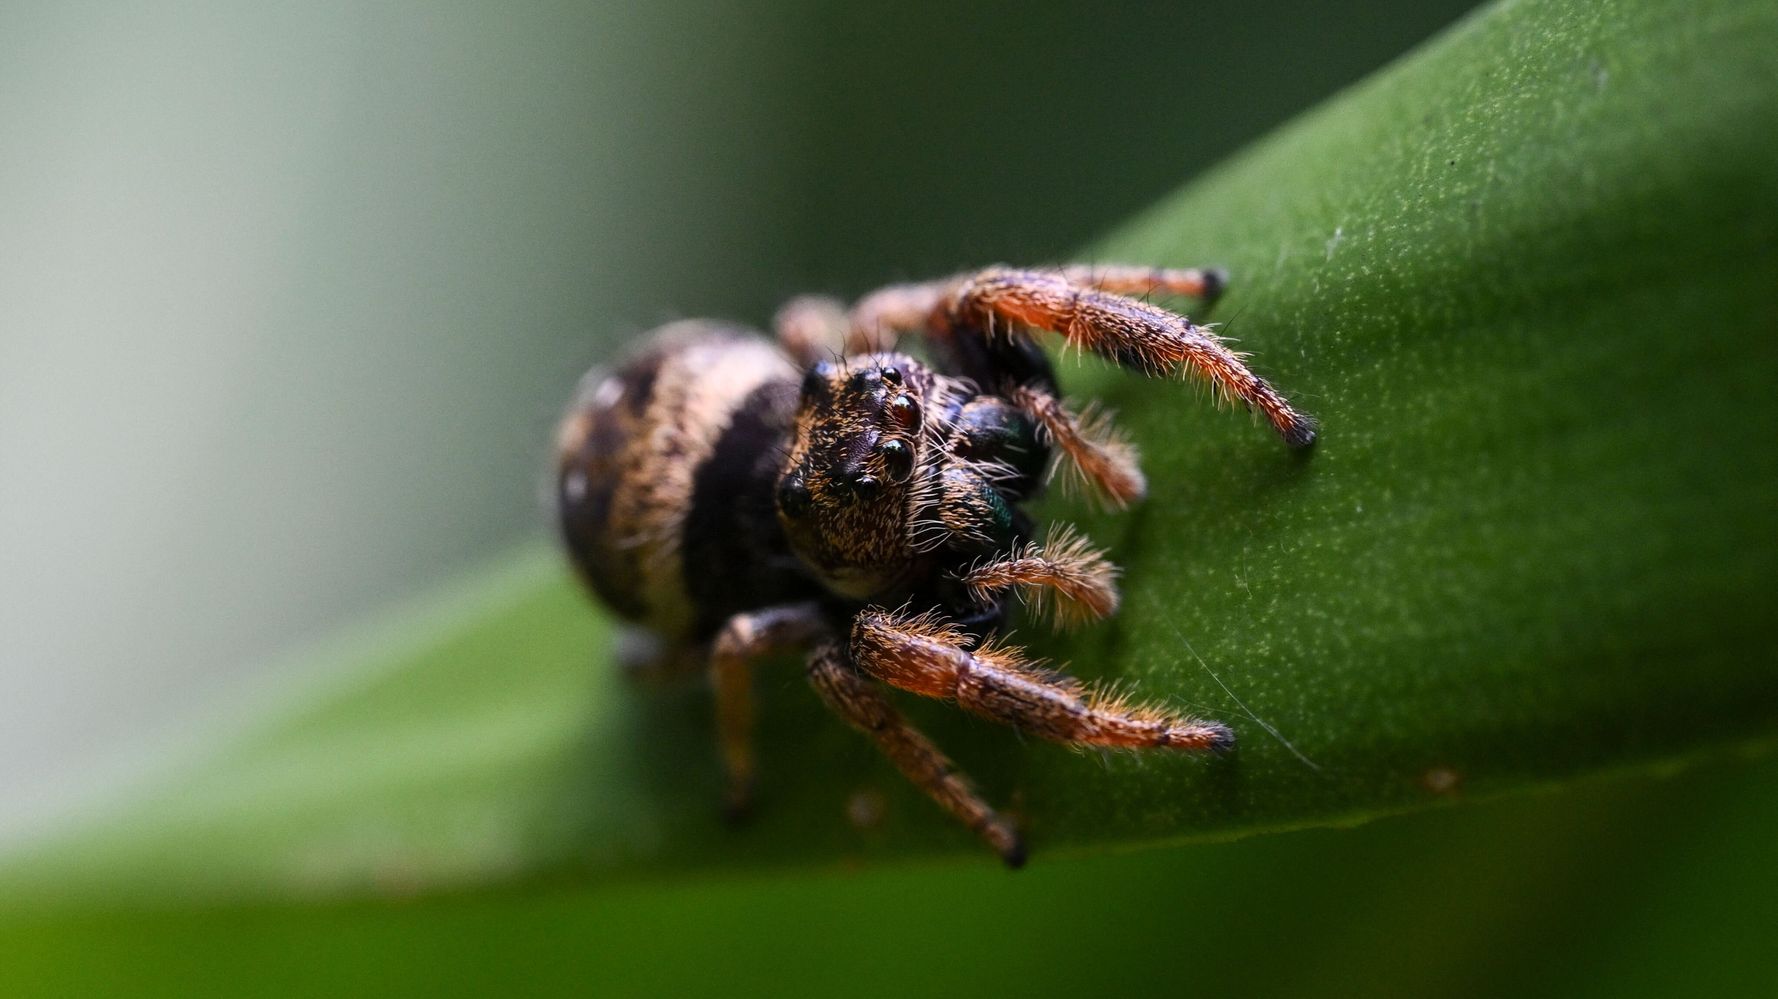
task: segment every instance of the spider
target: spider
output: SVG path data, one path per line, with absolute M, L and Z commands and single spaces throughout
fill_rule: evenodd
M 874 742 L 903 774 L 1016 868 L 1026 859 L 1022 833 L 891 702 L 884 687 L 953 701 L 961 708 L 1044 739 L 1074 745 L 1214 752 L 1234 743 L 1228 727 L 1106 693 L 1038 664 L 996 636 L 1015 595 L 1028 600 L 1060 626 L 1106 617 L 1118 608 L 1117 567 L 1069 527 L 1051 530 L 1042 542 L 1021 504 L 1040 492 L 1055 455 L 1115 506 L 1136 501 L 1147 489 L 1133 447 L 1101 417 L 1084 416 L 1066 406 L 1037 335 L 1042 330 L 1148 376 L 1195 372 L 1224 394 L 1259 412 L 1292 448 L 1311 445 L 1316 427 L 1207 329 L 1143 299 L 1156 292 L 1214 302 L 1225 284 L 1220 270 L 1071 265 L 1042 271 L 996 267 L 927 283 L 889 286 L 846 308 L 828 297 L 795 298 L 775 318 L 776 344 L 742 328 L 698 319 L 665 325 L 615 370 L 589 373 L 557 434 L 557 500 L 568 556 L 594 594 L 655 638 L 653 664 L 704 663 L 712 682 L 727 811 L 744 814 L 755 787 L 751 674 L 756 659 L 807 649 L 807 678 L 825 704 Z M 899 348 L 908 335 L 922 341 L 924 361 Z

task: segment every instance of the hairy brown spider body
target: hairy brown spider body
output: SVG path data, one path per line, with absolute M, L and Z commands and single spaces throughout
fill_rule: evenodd
M 1290 446 L 1311 444 L 1315 427 L 1205 328 L 1129 295 L 1176 294 L 1212 301 L 1222 288 L 1217 271 L 1068 267 L 1038 272 L 996 268 L 926 284 L 886 287 L 847 310 L 828 299 L 796 299 L 779 313 L 776 346 L 744 330 L 696 320 L 665 326 L 615 371 L 590 373 L 558 433 L 558 502 L 571 561 L 591 588 L 617 612 L 660 637 L 663 659 L 706 661 L 716 691 L 718 731 L 731 811 L 744 810 L 753 794 L 751 663 L 773 652 L 811 648 L 807 676 L 824 702 L 877 743 L 902 772 L 1015 866 L 1025 858 L 1021 835 L 887 699 L 882 685 L 937 698 L 1049 740 L 1076 745 L 1211 750 L 1233 744 L 1227 727 L 1095 691 L 994 640 L 1015 593 L 1063 624 L 1105 617 L 1117 609 L 1116 567 L 1065 526 L 1040 543 L 1021 504 L 1040 491 L 1054 452 L 1108 499 L 1121 506 L 1146 490 L 1133 448 L 1102 420 L 1083 420 L 1066 407 L 1034 332 L 1044 330 L 1148 375 L 1195 372 L 1224 394 L 1262 413 Z M 903 333 L 922 337 L 925 361 L 895 349 Z

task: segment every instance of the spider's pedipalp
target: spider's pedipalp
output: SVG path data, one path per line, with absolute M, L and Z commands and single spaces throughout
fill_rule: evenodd
M 929 697 L 954 699 L 961 708 L 1048 740 L 1079 746 L 1221 750 L 1233 746 L 1234 734 L 1223 724 L 1188 718 L 1155 706 L 1133 702 L 1123 696 L 1090 689 L 1073 678 L 1045 669 L 1027 659 L 1022 650 L 1009 645 L 983 644 L 972 651 L 965 648 L 960 633 L 923 618 L 911 618 L 868 607 L 856 617 L 851 633 L 851 659 L 858 668 L 892 686 Z
M 1118 571 L 1090 541 L 1065 524 L 1052 530 L 1044 545 L 1026 545 L 1010 556 L 975 566 L 961 577 L 976 600 L 986 604 L 998 593 L 1014 589 L 1041 613 L 1047 613 L 1055 624 L 1065 628 L 1091 620 L 1106 618 L 1116 611 L 1119 599 L 1115 583 Z
M 1023 866 L 1026 848 L 1016 828 L 983 800 L 967 777 L 957 770 L 952 761 L 898 712 L 875 682 L 855 671 L 839 644 L 829 644 L 817 649 L 808 662 L 808 679 L 824 702 L 854 727 L 868 736 L 908 779 L 990 845 L 1010 868 Z

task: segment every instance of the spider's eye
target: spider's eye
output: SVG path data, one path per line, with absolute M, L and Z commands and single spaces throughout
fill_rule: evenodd
M 909 395 L 903 394 L 893 398 L 888 405 L 888 409 L 893 421 L 904 428 L 913 426 L 919 421 L 920 413 L 918 405 Z
M 829 381 L 835 370 L 830 362 L 822 361 L 817 363 L 808 370 L 802 381 L 800 390 L 804 399 L 823 397 L 829 392 Z
M 899 440 L 891 440 L 883 443 L 879 449 L 883 457 L 886 469 L 893 480 L 898 481 L 904 480 L 911 473 L 913 465 L 913 454 L 907 444 Z
M 881 368 L 880 375 L 883 381 L 888 384 L 894 386 L 898 386 L 902 384 L 903 380 L 903 376 L 898 367 L 891 366 Z
M 791 518 L 800 518 L 808 512 L 811 504 L 811 496 L 803 477 L 797 476 L 785 479 L 778 489 L 778 506 L 785 515 Z
M 856 496 L 861 500 L 868 501 L 877 497 L 881 491 L 881 482 L 873 476 L 867 474 L 857 477 L 852 483 L 852 487 Z

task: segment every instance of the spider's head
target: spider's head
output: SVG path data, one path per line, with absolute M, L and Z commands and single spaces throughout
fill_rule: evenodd
M 863 600 L 903 581 L 915 558 L 906 531 L 922 464 L 924 411 L 937 383 L 933 373 L 914 359 L 901 354 L 872 354 L 812 365 L 804 377 L 794 440 L 778 483 L 776 499 L 779 518 L 796 553 L 834 592 Z

